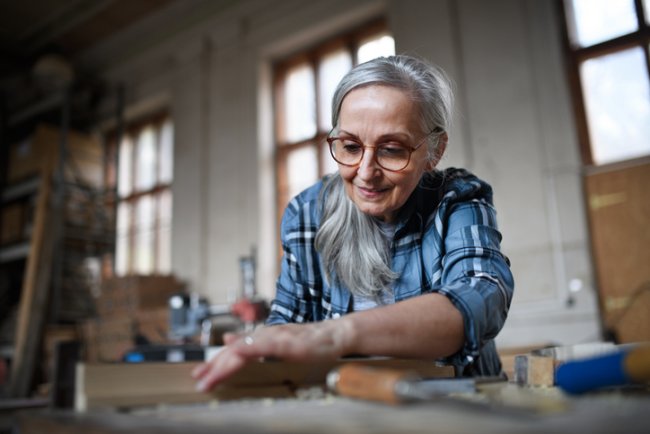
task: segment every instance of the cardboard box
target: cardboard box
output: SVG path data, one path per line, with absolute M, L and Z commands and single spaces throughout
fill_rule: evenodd
M 60 130 L 49 125 L 40 125 L 31 136 L 21 142 L 10 145 L 7 179 L 8 184 L 19 182 L 33 176 L 48 173 L 58 168 L 60 151 L 61 137 Z M 65 176 L 67 180 L 80 182 L 93 187 L 103 187 L 103 149 L 99 141 L 90 136 L 73 131 L 69 131 L 67 137 L 67 143 L 66 147 L 68 154 L 66 161 Z
M 177 279 L 172 275 L 133 275 L 129 276 L 116 277 L 105 280 L 101 287 L 101 293 L 96 302 L 97 312 L 101 318 L 109 318 L 117 316 L 125 316 L 134 315 L 139 311 L 143 311 L 161 308 L 167 308 L 169 299 L 172 295 L 184 292 L 185 284 Z
M 43 363 L 42 368 L 46 378 L 50 380 L 53 379 L 48 377 L 54 372 L 55 359 L 56 355 L 56 349 L 59 343 L 79 340 L 79 335 L 76 326 L 72 325 L 59 325 L 49 324 L 44 328 L 43 345 Z
M 101 286 L 101 293 L 95 301 L 99 317 L 85 321 L 81 326 L 86 360 L 92 362 L 105 362 L 120 361 L 126 352 L 132 349 L 136 344 L 136 337 L 151 344 L 161 344 L 170 343 L 168 338 L 169 324 L 169 312 L 168 301 L 171 296 L 185 291 L 185 284 L 172 275 L 132 275 L 106 279 Z
M 25 207 L 25 202 L 15 202 L 2 207 L 0 211 L 2 215 L 0 218 L 1 227 L 0 234 L 0 244 L 4 245 L 19 242 L 25 239 L 26 214 Z
M 81 333 L 83 337 L 83 345 L 85 353 L 85 360 L 91 362 L 107 362 L 120 361 L 125 352 L 132 348 L 134 344 L 133 337 L 133 322 L 132 318 L 126 317 L 121 318 L 105 319 L 91 319 L 84 322 L 81 327 Z
M 138 311 L 132 316 L 93 319 L 85 321 L 82 325 L 81 330 L 85 351 L 85 360 L 89 362 L 110 362 L 121 361 L 125 353 L 136 346 L 136 336 L 141 340 L 145 340 L 150 344 L 161 344 L 172 343 L 168 338 L 169 322 L 169 311 L 165 308 L 152 310 Z
M 168 308 L 161 308 L 159 309 L 143 311 L 138 311 L 135 316 L 135 321 L 134 332 L 142 337 L 152 344 L 161 344 L 169 342 L 169 322 L 170 312 Z

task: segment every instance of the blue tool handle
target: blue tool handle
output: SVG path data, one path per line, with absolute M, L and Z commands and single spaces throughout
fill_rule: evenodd
M 632 382 L 632 378 L 627 374 L 625 366 L 625 359 L 628 352 L 622 351 L 588 359 L 567 362 L 561 365 L 557 368 L 555 381 L 557 386 L 566 392 L 572 394 L 578 394 L 605 387 L 625 385 Z

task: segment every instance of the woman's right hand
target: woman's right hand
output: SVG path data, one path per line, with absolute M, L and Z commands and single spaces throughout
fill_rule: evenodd
M 349 328 L 346 322 L 341 319 L 314 323 L 302 324 L 288 324 L 258 328 L 254 333 L 242 334 L 225 333 L 224 338 L 225 346 L 211 360 L 196 367 L 192 373 L 193 378 L 197 380 L 197 390 L 207 392 L 231 376 L 245 366 L 248 362 L 262 358 L 272 358 L 281 360 L 300 361 L 334 360 L 346 354 Z

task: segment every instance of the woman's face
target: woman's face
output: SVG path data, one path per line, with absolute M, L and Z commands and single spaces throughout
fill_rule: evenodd
M 379 166 L 375 158 L 375 146 L 395 142 L 414 148 L 424 139 L 426 134 L 420 129 L 417 107 L 404 92 L 398 89 L 381 85 L 372 85 L 353 90 L 346 95 L 342 103 L 339 116 L 339 130 L 337 135 L 342 138 L 354 139 L 368 146 L 359 165 L 351 167 L 339 164 L 339 172 L 344 181 L 346 193 L 361 211 L 390 223 L 394 222 L 397 214 L 416 187 L 424 172 L 433 169 L 434 163 L 427 162 L 427 144 L 425 143 L 412 153 L 409 163 L 404 169 L 398 172 L 389 171 Z

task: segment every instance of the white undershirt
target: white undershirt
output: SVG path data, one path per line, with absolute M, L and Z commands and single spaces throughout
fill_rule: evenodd
M 374 297 L 358 295 L 353 295 L 353 311 L 357 312 L 371 309 L 380 306 L 391 304 L 395 302 L 393 294 L 386 291 L 382 291 L 379 295 L 379 297 Z

